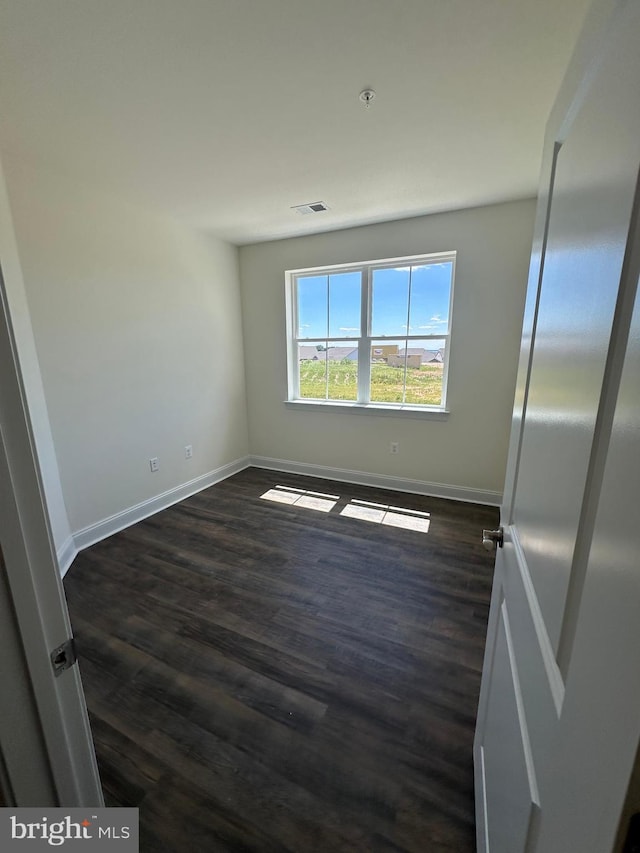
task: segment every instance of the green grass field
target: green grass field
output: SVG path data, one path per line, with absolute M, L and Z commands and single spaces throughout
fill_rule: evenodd
M 341 401 L 355 401 L 357 397 L 357 365 L 353 362 L 328 361 L 329 374 L 328 393 L 324 362 L 304 361 L 300 363 L 300 397 L 306 399 L 327 399 Z M 443 371 L 442 365 L 421 365 L 420 369 L 407 369 L 406 374 L 406 394 L 404 402 L 411 404 L 432 405 L 441 405 Z M 371 402 L 390 403 L 402 403 L 403 399 L 404 370 L 382 364 L 371 364 Z

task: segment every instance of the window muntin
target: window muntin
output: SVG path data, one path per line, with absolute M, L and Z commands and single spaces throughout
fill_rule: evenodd
M 289 401 L 340 402 L 381 407 L 441 410 L 445 408 L 455 253 L 397 259 L 321 269 L 292 271 L 287 274 L 288 291 L 289 365 Z
M 371 350 L 370 403 L 429 406 L 441 408 L 443 404 L 443 385 L 446 348 L 444 339 L 398 340 L 381 339 L 372 341 Z M 382 358 L 376 354 L 381 350 L 386 354 Z
M 358 397 L 358 345 L 334 346 L 323 341 L 309 344 L 298 344 L 298 376 L 299 398 L 310 400 L 324 400 L 356 402 Z
M 297 279 L 298 338 L 302 339 L 321 338 L 359 338 L 361 330 L 361 272 L 350 272 L 320 275 L 302 276 Z

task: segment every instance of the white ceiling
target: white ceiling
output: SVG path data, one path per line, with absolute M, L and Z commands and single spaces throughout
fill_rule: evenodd
M 239 244 L 529 196 L 535 194 L 545 122 L 585 14 L 588 0 L 0 0 L 0 149 L 12 157 L 39 164 L 170 214 Z M 324 200 L 331 210 L 302 217 L 291 205 Z M 366 110 L 357 97 L 364 87 L 376 89 L 376 101 Z

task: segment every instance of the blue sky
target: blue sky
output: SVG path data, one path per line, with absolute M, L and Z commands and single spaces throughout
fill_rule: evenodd
M 373 270 L 372 336 L 431 335 L 448 332 L 450 290 L 452 267 L 451 261 L 420 266 Z M 331 275 L 306 276 L 298 279 L 299 337 L 314 339 L 329 337 L 357 337 L 360 333 L 360 272 L 344 272 Z M 437 349 L 441 342 L 429 340 L 424 346 Z M 415 342 L 412 346 L 419 346 L 421 342 Z

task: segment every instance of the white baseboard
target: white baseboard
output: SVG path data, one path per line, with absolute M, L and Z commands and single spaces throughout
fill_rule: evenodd
M 60 576 L 64 577 L 71 565 L 77 553 L 76 545 L 73 536 L 69 535 L 61 546 L 57 550 L 56 554 Z
M 502 493 L 409 479 L 259 456 L 248 456 L 223 466 L 77 531 L 58 549 L 57 556 L 61 577 L 65 575 L 78 552 L 154 514 L 175 504 L 196 493 L 241 471 L 250 466 L 381 488 L 494 506 L 500 506 Z
M 498 492 L 410 479 L 297 462 L 251 455 L 249 459 L 249 465 L 256 467 L 329 479 L 398 491 L 420 494 L 436 497 L 493 506 L 499 506 L 502 500 L 502 493 Z
M 84 528 L 72 534 L 76 551 L 82 550 L 160 511 L 169 507 L 202 490 L 235 474 L 249 466 L 249 457 L 244 457 L 180 485 Z

